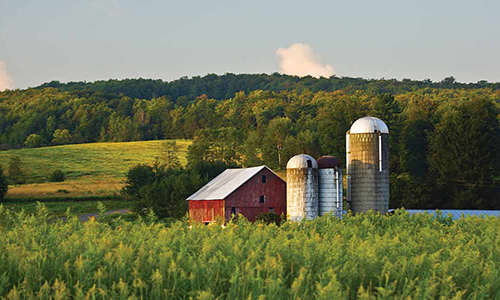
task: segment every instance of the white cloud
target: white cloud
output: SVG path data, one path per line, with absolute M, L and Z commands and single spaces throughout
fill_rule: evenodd
M 4 62 L 0 60 L 0 91 L 4 91 L 6 89 L 13 89 L 14 83 L 11 77 L 7 72 L 6 68 L 6 64 Z
M 328 77 L 334 75 L 334 68 L 330 65 L 325 65 L 321 64 L 320 59 L 313 53 L 312 49 L 308 44 L 300 43 L 296 43 L 286 48 L 280 48 L 276 50 L 276 53 L 281 59 L 280 63 L 281 73 L 290 75 L 305 76 L 309 75 L 317 78 L 321 76 Z

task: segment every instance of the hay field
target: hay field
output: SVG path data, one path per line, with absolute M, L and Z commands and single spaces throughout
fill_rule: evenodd
M 20 157 L 22 164 L 21 168 L 26 178 L 27 184 L 10 186 L 7 199 L 19 199 L 32 198 L 37 199 L 54 198 L 58 199 L 77 198 L 109 197 L 118 194 L 123 182 L 125 174 L 129 168 L 140 163 L 152 164 L 161 154 L 164 140 L 156 140 L 154 141 L 120 142 L 114 143 L 96 143 L 56 146 L 28 149 L 9 150 L 0 152 L 0 163 L 7 173 L 10 157 L 16 155 Z M 186 164 L 187 147 L 191 144 L 191 140 L 176 140 L 179 150 L 179 156 L 181 163 Z M 66 182 L 47 182 L 52 171 L 60 169 L 66 176 Z

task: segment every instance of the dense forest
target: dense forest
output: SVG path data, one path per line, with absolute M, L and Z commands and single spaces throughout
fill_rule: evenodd
M 36 88 L 40 89 L 51 87 L 56 88 L 62 91 L 77 91 L 88 90 L 109 95 L 124 95 L 131 98 L 150 99 L 165 96 L 175 100 L 181 97 L 180 101 L 191 100 L 203 94 L 212 99 L 222 100 L 231 98 L 238 92 L 243 91 L 247 93 L 257 90 L 261 90 L 277 92 L 295 90 L 299 92 L 307 90 L 312 92 L 346 90 L 346 91 L 361 90 L 376 93 L 385 93 L 398 94 L 425 88 L 445 89 L 454 88 L 466 89 L 489 88 L 496 90 L 500 90 L 500 83 L 489 83 L 483 80 L 476 83 L 459 83 L 451 76 L 446 78 L 439 82 L 433 82 L 429 79 L 420 81 L 405 79 L 401 81 L 396 80 L 352 78 L 347 77 L 315 78 L 310 76 L 302 77 L 292 76 L 275 73 L 271 75 L 263 74 L 228 74 L 220 76 L 211 73 L 203 77 L 197 76 L 190 78 L 185 77 L 169 82 L 165 82 L 161 80 L 139 79 L 114 80 L 90 82 L 77 82 L 61 83 L 57 81 L 48 82 Z
M 183 78 L 171 82 L 137 79 L 63 83 L 53 82 L 25 90 L 4 91 L 0 93 L 0 149 L 105 141 L 123 141 L 180 138 L 194 139 L 189 151 L 189 163 L 203 161 L 250 166 L 264 164 L 276 169 L 284 168 L 289 157 L 304 152 L 316 157 L 326 154 L 335 155 L 345 162 L 345 133 L 357 118 L 368 115 L 379 117 L 387 123 L 390 130 L 391 206 L 413 208 L 500 208 L 500 88 L 500 83 L 479 82 L 472 84 L 457 83 L 451 76 L 440 82 L 403 80 L 368 80 L 356 78 L 326 78 L 298 77 L 275 74 L 269 75 L 241 75 L 227 74 L 222 76 L 208 75 L 203 77 Z

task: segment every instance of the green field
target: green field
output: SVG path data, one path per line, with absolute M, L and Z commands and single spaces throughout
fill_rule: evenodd
M 140 163 L 153 164 L 156 157 L 161 156 L 163 141 L 154 141 L 125 142 L 113 143 L 95 143 L 12 150 L 0 152 L 0 163 L 6 172 L 11 155 L 17 155 L 21 158 L 23 172 L 27 183 L 22 185 L 10 186 L 9 192 L 7 196 L 8 200 L 17 199 L 52 199 L 59 200 L 79 198 L 107 198 L 116 196 L 121 188 L 125 174 L 129 168 Z M 176 140 L 179 148 L 179 157 L 182 163 L 186 162 L 187 149 L 192 141 L 186 140 Z M 53 171 L 58 169 L 63 171 L 68 179 L 64 182 L 56 183 L 48 182 L 48 178 Z
M 43 210 L 30 217 L 16 215 L 0 210 L 0 298 L 15 299 L 358 299 L 500 299 L 500 219 L 492 217 L 483 218 L 471 217 L 455 221 L 449 218 L 426 215 L 411 216 L 403 210 L 387 216 L 369 214 L 365 215 L 347 216 L 342 220 L 327 216 L 300 223 L 287 222 L 279 227 L 275 225 L 252 224 L 243 220 L 223 226 L 215 224 L 211 226 L 191 224 L 181 221 L 168 225 L 153 222 L 147 218 L 131 222 L 114 219 L 82 223 L 75 219 L 64 222 L 48 222 Z
M 69 207 L 70 209 L 70 214 L 79 215 L 97 212 L 98 210 L 98 201 L 57 201 L 45 202 L 44 204 L 52 217 L 60 217 L 65 215 Z M 8 202 L 3 204 L 4 207 L 14 213 L 24 210 L 25 213 L 35 213 L 38 206 L 38 202 Z M 110 211 L 121 209 L 131 209 L 135 206 L 133 201 L 115 200 L 105 200 L 101 202 L 109 212 Z
M 95 179 L 110 178 L 123 178 L 124 174 L 130 167 L 140 163 L 153 163 L 156 157 L 160 156 L 163 140 L 156 140 L 154 141 L 120 142 L 114 143 L 94 143 L 58 146 L 2 151 L 0 153 L 0 162 L 6 171 L 7 170 L 9 158 L 14 155 L 20 156 L 23 166 L 23 170 L 29 183 L 37 183 L 46 181 L 52 171 L 59 169 L 66 174 L 68 179 L 78 179 L 84 177 L 90 177 Z M 176 140 L 180 150 L 179 155 L 182 163 L 186 163 L 186 157 L 187 149 L 191 142 L 187 140 Z

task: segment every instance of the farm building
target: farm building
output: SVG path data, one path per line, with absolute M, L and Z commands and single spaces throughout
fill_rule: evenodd
M 226 222 L 230 220 L 232 214 L 240 214 L 251 221 L 255 221 L 256 217 L 261 213 L 273 212 L 279 215 L 286 214 L 286 183 L 276 174 L 272 170 L 265 166 L 236 169 L 227 169 L 188 198 L 190 219 L 194 221 L 208 223 L 223 217 Z
M 347 190 L 347 202 L 350 203 L 351 210 L 355 213 L 360 213 L 372 210 L 377 211 L 383 214 L 388 213 L 390 196 L 389 175 L 389 129 L 383 121 L 374 117 L 364 117 L 355 121 L 346 135 L 346 152 Z

